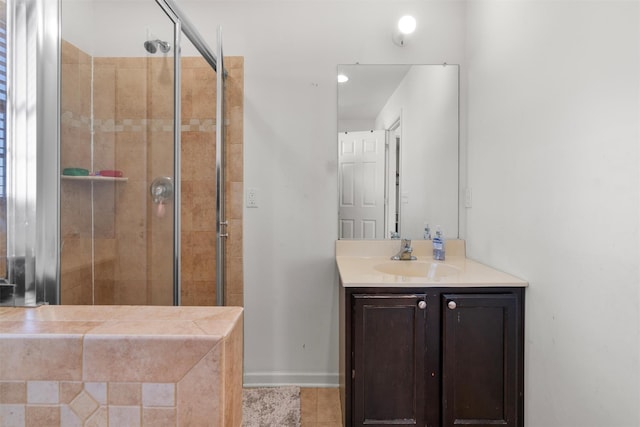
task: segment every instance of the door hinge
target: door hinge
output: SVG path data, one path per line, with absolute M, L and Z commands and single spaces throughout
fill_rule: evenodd
M 352 379 L 355 379 L 356 373 L 355 369 L 353 369 L 352 372 Z

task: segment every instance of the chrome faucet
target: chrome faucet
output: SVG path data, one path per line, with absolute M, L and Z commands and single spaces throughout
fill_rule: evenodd
M 390 258 L 393 260 L 414 260 L 418 259 L 414 256 L 412 256 L 411 240 L 407 239 L 401 239 L 401 248 L 399 252 L 395 255 Z

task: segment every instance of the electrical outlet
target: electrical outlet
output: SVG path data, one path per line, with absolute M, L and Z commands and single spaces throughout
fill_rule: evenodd
M 246 197 L 246 207 L 249 208 L 257 208 L 258 206 L 258 189 L 256 188 L 247 188 Z

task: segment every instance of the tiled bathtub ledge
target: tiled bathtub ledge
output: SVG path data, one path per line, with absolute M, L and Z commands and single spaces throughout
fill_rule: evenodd
M 0 308 L 0 425 L 21 426 L 59 425 L 64 426 L 241 426 L 243 310 L 237 307 L 68 306 L 43 306 L 38 308 Z

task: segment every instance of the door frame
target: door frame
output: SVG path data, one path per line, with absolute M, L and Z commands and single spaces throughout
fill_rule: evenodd
M 398 173 L 398 180 L 397 191 L 395 195 L 395 199 L 398 228 L 398 236 L 402 236 L 402 223 L 401 219 L 402 201 L 402 175 L 401 171 L 402 167 L 402 142 L 403 138 L 402 131 L 402 108 L 397 117 L 386 131 L 387 139 L 386 143 L 385 174 L 385 231 L 389 230 L 390 223 L 389 200 L 389 193 L 390 187 L 394 184 L 390 182 L 391 164 L 391 148 L 395 147 L 396 155 L 396 162 Z M 393 137 L 398 128 L 400 129 L 399 144 L 396 143 Z

